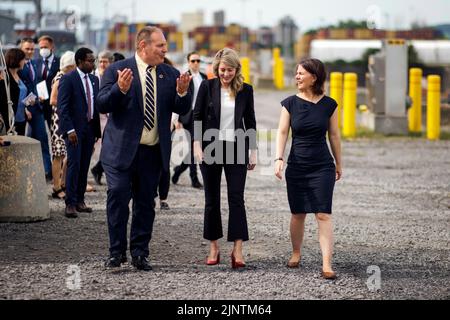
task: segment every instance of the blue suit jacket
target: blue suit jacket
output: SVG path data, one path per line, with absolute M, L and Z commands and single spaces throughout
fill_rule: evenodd
M 31 93 L 31 92 L 38 96 L 36 86 L 38 82 L 38 75 L 36 63 L 34 60 L 31 60 L 31 65 L 33 66 L 33 70 L 35 75 L 34 80 L 30 77 L 30 70 L 27 62 L 26 64 L 25 64 L 23 69 L 19 70 L 18 74 L 20 78 L 24 83 L 27 88 L 27 95 Z M 31 111 L 36 110 L 36 108 L 38 108 L 42 109 L 42 107 L 39 103 L 38 98 L 35 105 L 27 108 Z
M 80 76 L 76 68 L 75 70 L 63 76 L 60 80 L 58 88 L 57 107 L 59 119 L 59 130 L 61 135 L 66 136 L 68 131 L 74 129 L 78 136 L 87 132 L 88 126 L 87 116 L 88 106 L 84 89 Z M 100 138 L 101 136 L 100 123 L 96 100 L 99 90 L 99 81 L 97 77 L 89 73 L 89 78 L 92 84 L 94 93 L 94 106 L 93 119 L 94 123 L 95 137 Z
M 54 56 L 52 63 L 48 71 L 46 81 L 47 89 L 50 97 L 51 91 L 51 89 L 52 81 L 56 75 L 59 70 L 60 62 L 60 58 Z M 37 82 L 41 82 L 43 79 L 42 80 L 43 66 L 44 60 L 41 56 L 40 58 L 36 59 L 35 64 L 36 62 L 37 78 L 38 78 Z
M 135 56 L 115 63 L 106 70 L 102 78 L 102 85 L 98 98 L 98 108 L 101 113 L 110 113 L 104 132 L 100 160 L 105 164 L 119 170 L 125 170 L 130 167 L 135 156 L 140 142 L 144 126 L 143 99 L 142 88 Z M 165 64 L 161 64 L 156 67 L 157 89 L 157 97 L 156 102 L 159 139 L 164 169 L 168 170 L 171 151 L 171 138 L 170 125 L 172 112 L 183 114 L 187 113 L 191 107 L 191 97 L 189 93 L 181 99 L 176 91 L 176 80 L 179 76 L 179 72 L 174 68 Z M 133 82 L 127 94 L 123 94 L 117 85 L 118 71 L 126 68 L 132 69 L 133 75 Z

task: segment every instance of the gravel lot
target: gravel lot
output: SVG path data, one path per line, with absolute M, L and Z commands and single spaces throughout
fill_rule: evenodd
M 108 242 L 105 205 L 106 186 L 97 186 L 97 192 L 87 194 L 87 203 L 95 208 L 92 214 L 80 214 L 80 218 L 71 220 L 63 217 L 64 203 L 50 198 L 51 219 L 44 222 L 0 225 L 0 299 L 259 299 L 263 300 L 294 299 L 450 299 L 450 264 L 449 260 L 450 220 L 450 141 L 431 142 L 416 138 L 387 138 L 383 139 L 360 139 L 343 142 L 344 177 L 336 186 L 334 198 L 335 251 L 334 265 L 339 277 L 334 281 L 327 281 L 320 278 L 321 257 L 317 237 L 317 225 L 312 215 L 307 218 L 301 268 L 292 270 L 284 267 L 290 255 L 289 224 L 290 215 L 287 200 L 285 181 L 278 182 L 271 173 L 271 168 L 263 165 L 248 175 L 246 194 L 250 239 L 244 247 L 248 269 L 234 272 L 230 266 L 231 243 L 221 240 L 222 262 L 217 266 L 207 266 L 203 263 L 208 250 L 208 242 L 202 238 L 203 218 L 203 192 L 190 187 L 188 173 L 183 174 L 178 185 L 172 185 L 169 196 L 170 211 L 157 212 L 150 249 L 150 260 L 154 270 L 148 273 L 135 271 L 128 263 L 116 271 L 104 270 L 103 263 L 108 253 Z M 278 101 L 289 94 L 261 92 L 256 95 L 257 116 L 261 127 L 272 128 L 276 126 L 279 110 Z M 223 223 L 227 226 L 227 208 L 225 188 L 223 188 Z M 270 155 L 260 155 L 261 162 L 272 159 Z

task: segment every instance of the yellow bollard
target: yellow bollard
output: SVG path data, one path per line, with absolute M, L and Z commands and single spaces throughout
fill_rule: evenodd
M 344 76 L 343 113 L 343 136 L 347 138 L 356 137 L 356 114 L 357 92 L 357 73 L 345 73 Z
M 275 76 L 274 83 L 276 88 L 280 90 L 284 89 L 284 59 L 282 58 L 278 58 L 275 62 Z
M 441 80 L 440 76 L 435 75 L 431 75 L 427 77 L 428 82 L 427 105 L 427 138 L 430 140 L 438 140 L 440 137 L 440 98 Z
M 342 129 L 342 109 L 343 87 L 343 74 L 340 72 L 332 72 L 330 75 L 330 97 L 334 99 L 337 102 L 338 106 L 337 105 L 338 113 L 338 124 L 340 129 Z
M 272 75 L 275 87 L 276 87 L 276 79 L 277 65 L 280 58 L 280 50 L 279 48 L 275 48 L 272 50 L 273 60 L 273 73 Z
M 242 57 L 241 60 L 241 64 L 242 74 L 244 78 L 244 82 L 248 84 L 251 84 L 250 75 L 250 59 L 247 57 Z
M 422 88 L 421 84 L 422 76 L 422 69 L 418 68 L 410 68 L 409 89 L 409 95 L 412 100 L 412 105 L 408 111 L 408 126 L 410 132 L 419 133 L 422 131 Z

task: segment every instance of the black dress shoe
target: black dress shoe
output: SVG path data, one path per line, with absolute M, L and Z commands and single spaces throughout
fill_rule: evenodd
M 52 182 L 53 179 L 52 174 L 53 173 L 47 173 L 45 174 L 46 182 Z
M 173 177 L 172 175 L 172 179 L 171 179 L 173 184 L 177 184 L 178 180 L 179 180 L 180 174 L 181 173 L 177 172 L 177 167 L 175 167 Z
M 121 254 L 123 255 L 111 256 L 109 257 L 105 263 L 105 267 L 110 268 L 115 268 L 120 267 L 121 263 L 126 263 L 127 261 L 127 259 L 126 254 Z
M 84 203 L 80 203 L 76 205 L 76 210 L 79 212 L 92 213 L 93 211 L 91 207 L 87 207 L 85 203 L 83 202 Z
M 170 208 L 167 202 L 163 201 L 160 201 L 160 210 L 170 210 Z
M 68 218 L 77 218 L 78 216 L 77 211 L 75 206 L 71 205 L 67 205 L 65 209 L 65 216 Z
M 152 270 L 152 268 L 148 261 L 147 257 L 143 256 L 138 256 L 136 257 L 132 257 L 132 264 L 135 268 L 139 270 L 148 271 Z
M 198 189 L 203 189 L 203 186 L 198 179 L 194 179 L 193 181 L 192 179 L 192 187 Z
M 99 185 L 102 185 L 101 178 L 102 178 L 102 174 L 93 168 L 92 167 L 91 172 L 92 174 L 96 183 Z

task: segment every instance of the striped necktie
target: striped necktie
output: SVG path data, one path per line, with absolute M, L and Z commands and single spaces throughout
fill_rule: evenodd
M 144 125 L 149 131 L 153 129 L 155 125 L 155 104 L 154 85 L 154 81 L 151 73 L 153 68 L 152 66 L 148 66 L 146 72 L 146 79 L 145 83 L 146 87 L 145 101 L 144 114 Z

